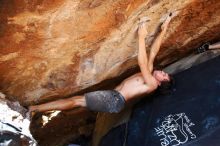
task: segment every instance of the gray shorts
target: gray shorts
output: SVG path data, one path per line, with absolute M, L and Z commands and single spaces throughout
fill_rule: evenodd
M 86 93 L 85 96 L 87 107 L 90 110 L 98 112 L 102 112 L 117 113 L 121 111 L 124 108 L 125 104 L 125 100 L 124 98 L 118 91 L 114 90 L 105 90 L 101 91 L 97 91 Z

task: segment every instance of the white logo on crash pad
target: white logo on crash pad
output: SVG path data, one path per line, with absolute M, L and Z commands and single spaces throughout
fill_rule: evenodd
M 195 133 L 194 135 L 190 128 L 195 125 L 195 124 L 191 122 L 191 120 L 187 117 L 185 113 L 180 113 L 178 114 L 170 115 L 166 117 L 159 127 L 155 128 L 154 128 L 156 132 L 157 136 L 161 137 L 160 138 L 161 146 L 177 146 L 185 143 L 190 139 L 195 139 L 196 137 Z

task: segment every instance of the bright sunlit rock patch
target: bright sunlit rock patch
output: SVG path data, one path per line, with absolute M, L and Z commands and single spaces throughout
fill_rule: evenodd
M 0 93 L 0 134 L 3 138 L 4 133 L 8 132 L 9 133 L 13 133 L 16 135 L 20 136 L 21 139 L 25 137 L 27 138 L 29 142 L 29 146 L 35 146 L 37 145 L 35 140 L 33 138 L 29 130 L 30 120 L 26 118 L 24 118 L 21 114 L 16 111 L 13 110 L 9 107 L 8 107 L 4 94 Z M 14 140 L 11 139 L 9 140 L 4 140 L 0 142 L 0 146 L 2 145 L 6 146 L 11 144 L 10 143 Z
M 61 111 L 54 111 L 52 112 L 48 115 L 47 116 L 45 115 L 42 116 L 42 123 L 44 127 L 53 117 L 54 117 L 58 115 Z

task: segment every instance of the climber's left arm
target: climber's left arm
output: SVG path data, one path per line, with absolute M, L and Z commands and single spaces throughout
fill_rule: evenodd
M 139 34 L 138 42 L 139 40 L 139 45 L 138 58 L 138 62 L 141 72 L 142 75 L 144 79 L 144 81 L 148 86 L 151 89 L 156 89 L 157 85 L 155 79 L 152 75 L 150 71 L 149 72 L 148 61 L 148 55 L 146 51 L 146 47 L 145 40 L 147 33 L 146 24 L 145 26 L 146 22 L 143 22 L 143 23 L 139 25 L 138 36 Z
M 153 70 L 153 66 L 155 58 L 159 51 L 164 37 L 167 31 L 169 23 L 170 23 L 172 17 L 170 16 L 168 16 L 164 23 L 161 26 L 161 31 L 157 37 L 156 38 L 154 42 L 151 47 L 149 58 L 148 66 L 151 73 Z

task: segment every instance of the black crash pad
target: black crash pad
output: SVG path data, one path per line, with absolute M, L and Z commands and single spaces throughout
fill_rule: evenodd
M 147 98 L 140 101 L 136 106 L 128 123 L 119 126 L 111 130 L 102 140 L 100 146 L 176 146 L 180 145 L 189 146 L 220 146 L 220 56 L 215 58 L 174 75 L 174 79 L 176 80 L 176 84 L 171 94 L 166 96 L 156 95 L 151 99 Z

